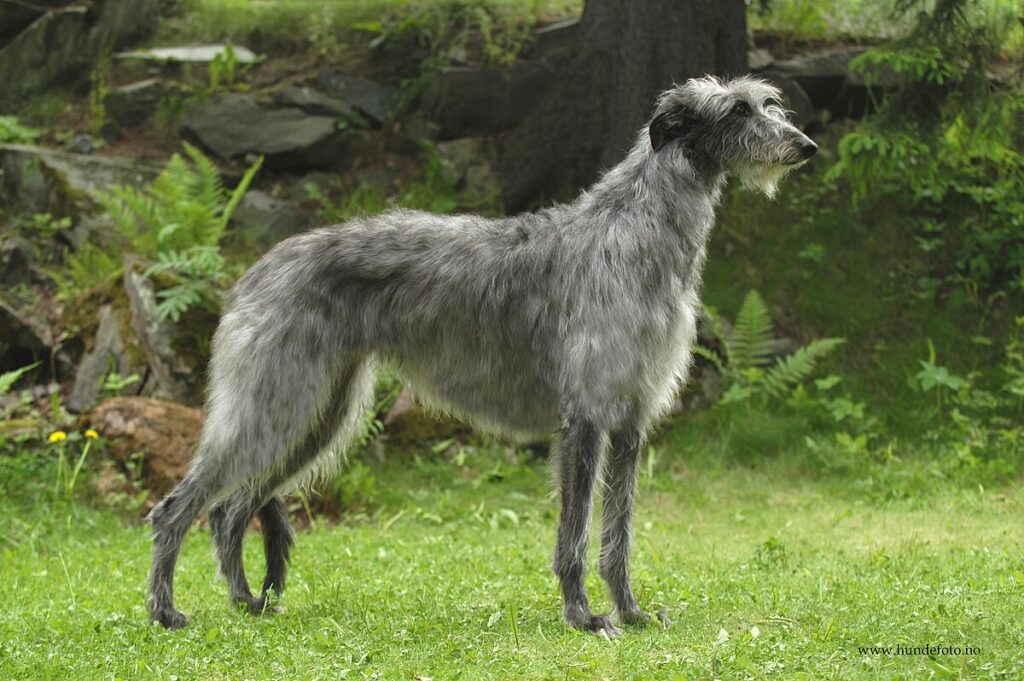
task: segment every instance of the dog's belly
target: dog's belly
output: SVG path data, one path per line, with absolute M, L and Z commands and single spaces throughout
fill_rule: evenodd
M 517 366 L 505 359 L 492 357 L 469 363 L 464 360 L 447 361 L 443 358 L 431 357 L 429 362 L 418 362 L 412 357 L 387 358 L 408 385 L 414 397 L 428 408 L 453 414 L 469 422 L 482 431 L 519 440 L 535 439 L 550 434 L 558 425 L 558 398 L 549 382 L 528 364 Z

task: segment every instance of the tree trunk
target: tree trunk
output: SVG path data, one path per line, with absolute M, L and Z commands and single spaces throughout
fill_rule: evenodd
M 638 129 L 645 123 L 657 93 L 690 77 L 708 74 L 735 75 L 746 71 L 747 41 L 744 0 L 586 0 L 575 52 L 557 68 L 561 75 L 524 123 L 505 137 L 501 162 L 506 207 L 514 211 L 540 199 L 563 197 L 594 181 L 601 170 L 617 163 L 629 148 Z

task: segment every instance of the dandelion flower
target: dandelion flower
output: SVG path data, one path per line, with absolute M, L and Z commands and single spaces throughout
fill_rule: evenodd
M 87 439 L 96 439 L 100 436 L 96 430 L 89 428 L 84 433 L 84 437 Z
M 49 435 L 48 440 L 51 443 L 57 443 L 63 441 L 67 439 L 67 435 L 64 431 L 58 430 L 53 432 Z

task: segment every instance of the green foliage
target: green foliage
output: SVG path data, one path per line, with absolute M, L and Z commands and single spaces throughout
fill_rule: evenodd
M 36 362 L 26 366 L 0 374 L 0 398 L 6 396 L 17 382 L 27 373 L 39 366 L 40 362 Z
M 1024 89 L 1018 75 L 999 88 L 988 87 L 986 68 L 1005 42 L 1005 27 L 1015 23 L 1007 20 L 997 29 L 992 22 L 977 22 L 972 0 L 940 0 L 928 11 L 920 11 L 914 28 L 906 37 L 865 53 L 852 64 L 870 78 L 893 73 L 898 84 L 882 101 L 877 115 L 841 140 L 839 162 L 830 170 L 829 179 L 846 183 L 853 209 L 866 214 L 881 201 L 894 201 L 907 216 L 903 228 L 913 232 L 932 274 L 920 282 L 925 295 L 933 295 L 941 283 L 958 285 L 967 301 L 979 304 L 997 290 L 1024 290 L 1024 140 L 1019 122 L 1024 114 Z
M 41 237 L 45 239 L 52 239 L 60 232 L 71 228 L 72 224 L 71 218 L 66 216 L 61 218 L 55 218 L 51 213 L 36 213 L 25 219 L 20 221 L 18 225 L 23 233 L 30 237 Z
M 697 346 L 695 352 L 718 366 L 728 386 L 720 400 L 723 404 L 748 400 L 756 396 L 764 400 L 779 400 L 813 373 L 819 361 L 833 351 L 844 340 L 836 338 L 817 339 L 772 364 L 772 359 L 777 343 L 773 336 L 773 326 L 770 313 L 757 290 L 751 290 L 746 297 L 738 314 L 731 333 L 726 333 L 711 311 L 712 328 L 720 343 L 724 357 L 705 347 Z
M 29 144 L 33 144 L 42 136 L 43 131 L 23 124 L 19 121 L 17 116 L 11 115 L 0 115 L 0 143 Z
M 130 252 L 155 262 L 146 272 L 147 277 L 163 272 L 173 278 L 175 283 L 158 292 L 160 316 L 175 321 L 190 307 L 214 298 L 225 277 L 225 262 L 219 251 L 219 245 L 233 212 L 244 195 L 262 164 L 262 158 L 248 168 L 235 189 L 229 192 L 222 183 L 218 169 L 201 151 L 186 143 L 184 147 L 187 158 L 175 153 L 160 174 L 142 190 L 123 184 L 94 194 L 113 221 L 119 239 L 106 247 L 90 243 L 67 257 L 68 274 L 63 283 L 66 296 L 100 283 L 118 272 L 125 253 Z
M 90 131 L 97 142 L 101 141 L 100 135 L 106 119 L 105 100 L 108 90 L 108 83 L 110 68 L 110 53 L 104 49 L 91 69 L 90 76 L 91 86 L 89 94 Z
M 105 377 L 101 389 L 104 394 L 111 396 L 118 396 L 126 388 L 137 383 L 142 379 L 136 374 L 131 374 L 127 376 L 123 376 L 115 370 L 111 370 Z
M 331 223 L 342 222 L 351 218 L 380 212 L 393 206 L 445 214 L 452 213 L 462 206 L 453 173 L 434 145 L 428 142 L 423 145 L 423 170 L 418 178 L 400 187 L 396 195 L 390 197 L 373 185 L 365 183 L 351 189 L 344 187 L 335 192 L 339 198 L 335 199 L 312 182 L 304 186 L 308 196 L 319 204 L 318 217 L 324 222 Z
M 215 55 L 208 68 L 208 88 L 202 95 L 209 95 L 223 90 L 234 91 L 246 90 L 247 86 L 243 83 L 236 82 L 240 66 L 238 62 L 232 45 L 228 43 L 223 50 Z

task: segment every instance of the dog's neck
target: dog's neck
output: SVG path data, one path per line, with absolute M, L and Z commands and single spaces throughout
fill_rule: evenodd
M 727 177 L 725 170 L 697 162 L 682 147 L 666 148 L 656 153 L 652 151 L 646 131 L 642 131 L 626 158 L 619 164 L 611 169 L 581 197 L 578 206 L 585 212 L 615 211 L 630 216 L 638 227 L 646 225 L 674 225 L 680 233 L 686 230 L 692 233 L 680 234 L 695 245 L 702 244 L 707 238 Z

